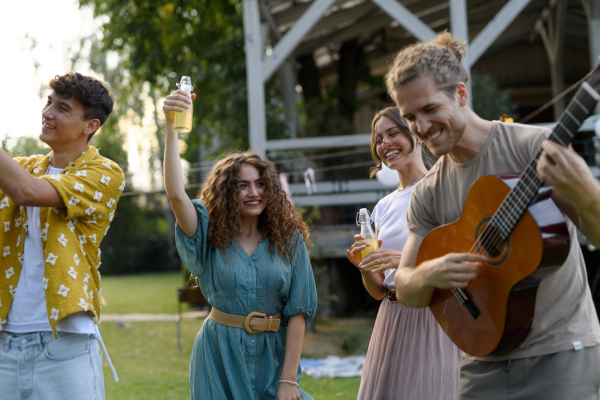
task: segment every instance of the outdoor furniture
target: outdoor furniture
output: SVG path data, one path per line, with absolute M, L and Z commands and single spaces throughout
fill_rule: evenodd
M 192 288 L 186 287 L 177 289 L 178 303 L 178 312 L 176 321 L 177 327 L 177 343 L 179 352 L 183 351 L 182 350 L 181 343 L 181 327 L 180 327 L 182 316 L 182 308 L 181 304 L 185 302 L 186 303 L 197 305 L 207 305 L 210 311 L 211 306 L 203 295 L 199 287 L 196 286 Z

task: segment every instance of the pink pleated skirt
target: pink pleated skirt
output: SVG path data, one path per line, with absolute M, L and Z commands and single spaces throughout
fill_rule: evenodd
M 392 303 L 385 297 L 380 306 L 369 345 L 358 395 L 358 400 L 452 400 L 456 398 L 459 380 L 459 363 L 463 353 L 451 341 L 437 322 L 429 308 L 416 309 L 404 306 L 400 303 Z

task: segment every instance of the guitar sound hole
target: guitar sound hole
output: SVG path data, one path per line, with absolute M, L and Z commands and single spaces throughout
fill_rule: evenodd
M 502 253 L 504 248 L 504 243 L 499 240 L 500 236 L 498 231 L 496 228 L 488 226 L 484 231 L 481 244 L 486 255 L 491 258 L 495 258 L 499 257 Z
M 487 225 L 492 217 L 484 217 L 477 225 L 475 235 L 477 253 L 486 255 L 491 260 L 486 264 L 493 267 L 497 267 L 503 264 L 507 259 L 510 253 L 511 241 L 509 236 L 508 242 L 503 242 L 498 228 Z

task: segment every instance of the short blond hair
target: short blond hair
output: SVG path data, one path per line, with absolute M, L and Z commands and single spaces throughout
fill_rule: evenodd
M 455 93 L 456 85 L 460 82 L 467 83 L 468 75 L 462 66 L 461 61 L 466 51 L 466 44 L 447 31 L 439 33 L 435 39 L 427 43 L 419 42 L 404 48 L 396 55 L 392 65 L 386 77 L 386 84 L 388 92 L 393 99 L 395 90 L 424 75 L 430 75 L 435 81 L 439 89 L 443 90 L 452 97 Z

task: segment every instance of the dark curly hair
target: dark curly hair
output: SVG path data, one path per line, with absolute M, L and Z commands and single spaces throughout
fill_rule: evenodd
M 231 153 L 213 166 L 197 196 L 205 205 L 208 211 L 209 217 L 208 246 L 226 251 L 226 247 L 232 243 L 234 237 L 241 235 L 241 214 L 236 198 L 239 181 L 238 174 L 242 165 L 247 164 L 251 165 L 257 169 L 265 186 L 264 195 L 266 199 L 266 205 L 258 220 L 258 229 L 264 239 L 268 237 L 270 241 L 269 250 L 272 255 L 276 252 L 283 258 L 292 260 L 296 248 L 295 239 L 295 234 L 300 233 L 303 237 L 306 247 L 310 248 L 308 228 L 304 222 L 300 213 L 296 211 L 292 203 L 288 200 L 285 192 L 282 188 L 275 169 L 269 161 L 263 159 L 253 152 L 248 151 L 243 153 Z
M 101 81 L 91 76 L 85 76 L 76 72 L 70 72 L 63 75 L 57 75 L 50 81 L 49 86 L 54 92 L 64 99 L 68 99 L 72 97 L 80 103 L 84 109 L 83 120 L 98 119 L 101 127 L 113 110 L 114 99 L 110 93 L 107 85 Z M 94 134 L 95 132 L 88 136 L 88 142 Z

